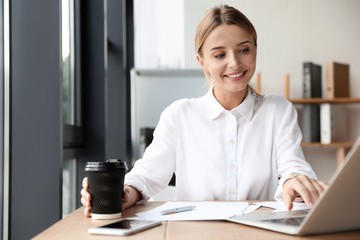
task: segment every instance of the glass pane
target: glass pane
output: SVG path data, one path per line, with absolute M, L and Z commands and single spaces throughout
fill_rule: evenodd
M 74 44 L 74 0 L 62 0 L 62 54 L 63 66 L 62 70 L 63 84 L 63 123 L 66 124 L 75 125 L 75 87 L 74 51 L 75 53 Z M 63 185 L 62 190 L 63 194 L 62 198 L 63 217 L 75 210 L 76 204 L 76 159 L 68 159 L 63 161 Z
M 74 183 L 76 183 L 76 159 L 67 159 L 69 160 L 64 160 L 63 165 L 63 194 L 62 198 L 63 205 L 62 209 L 63 213 L 62 212 L 63 217 L 64 217 L 76 209 L 76 187 Z
M 9 222 L 10 214 L 9 210 L 10 202 L 10 47 L 11 49 L 10 40 L 10 0 L 3 0 L 0 5 L 0 25 L 2 29 L 0 36 L 0 69 L 1 89 L 0 94 L 1 98 L 0 102 L 1 110 L 1 134 L 0 132 L 1 140 L 1 149 L 0 153 L 1 157 L 1 171 L 0 175 L 1 181 L 1 194 L 2 192 L 0 203 L 0 238 L 7 239 L 9 236 Z
M 3 208 L 4 208 L 8 207 L 3 205 L 4 204 L 3 199 L 9 197 L 3 195 L 4 190 L 4 165 L 6 160 L 3 158 L 4 154 L 3 149 L 4 145 L 3 141 L 7 141 L 7 139 L 5 139 L 3 130 L 4 124 L 4 109 L 0 107 L 0 125 L 1 123 L 0 132 L 0 186 L 1 195 L 0 202 L 0 236 L 3 236 Z M 5 47 L 3 42 L 4 36 L 4 31 L 1 31 L 0 34 L 0 106 L 4 106 L 4 74 L 4 63 L 3 59 L 4 57 L 4 53 L 3 51 Z M 0 26 L 3 30 L 5 27 L 4 28 L 3 18 L 4 20 L 3 13 L 3 5 L 1 1 L 0 12 Z
M 69 124 L 74 124 L 75 122 L 74 115 L 75 117 L 75 105 L 74 101 L 75 97 L 74 84 L 75 86 L 74 61 L 74 8 L 74 4 L 73 0 L 62 0 L 62 45 L 63 73 L 63 119 L 64 123 Z

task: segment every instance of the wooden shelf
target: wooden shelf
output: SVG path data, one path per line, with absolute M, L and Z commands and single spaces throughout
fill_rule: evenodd
M 289 94 L 290 92 L 290 78 L 288 74 L 286 74 L 284 80 L 284 97 L 294 104 L 326 104 L 324 103 L 339 104 L 360 103 L 360 98 L 319 98 L 297 99 L 291 99 Z M 315 147 L 332 148 L 336 148 L 336 154 L 337 162 L 338 166 L 342 164 L 346 154 L 346 149 L 350 149 L 353 146 L 354 142 L 333 142 L 329 144 L 323 144 L 320 142 L 302 142 L 301 145 L 303 147 Z M 256 76 L 256 90 L 259 94 L 261 90 L 260 85 L 260 75 L 259 72 Z
M 321 98 L 309 98 L 307 99 L 287 99 L 290 101 L 294 104 L 314 104 L 331 103 L 360 103 L 360 98 L 335 98 L 331 99 Z
M 287 74 L 284 79 L 284 96 L 290 101 L 294 104 L 313 104 L 332 103 L 356 103 L 360 103 L 360 98 L 318 98 L 298 99 L 291 99 L 289 95 L 289 88 L 290 90 L 289 83 L 289 75 Z M 257 82 L 257 85 L 261 84 L 260 83 L 260 79 L 259 81 L 260 76 L 259 74 Z M 259 87 L 258 87 L 259 89 L 261 88 Z
M 319 142 L 303 142 L 302 141 L 301 146 L 306 147 L 333 147 L 337 148 L 342 147 L 352 147 L 354 143 L 355 142 L 335 142 L 328 144 L 323 144 Z

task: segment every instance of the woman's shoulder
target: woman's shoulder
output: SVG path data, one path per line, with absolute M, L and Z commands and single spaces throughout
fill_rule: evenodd
M 180 112 L 196 110 L 197 109 L 202 108 L 203 100 L 202 102 L 203 97 L 198 97 L 200 98 L 185 98 L 177 100 L 171 103 L 164 111 L 165 112 L 180 113 Z
M 256 97 L 256 103 L 257 107 L 255 107 L 261 111 L 264 111 L 278 115 L 281 115 L 288 111 L 291 112 L 295 109 L 292 103 L 287 99 L 283 96 L 279 94 L 265 94 Z

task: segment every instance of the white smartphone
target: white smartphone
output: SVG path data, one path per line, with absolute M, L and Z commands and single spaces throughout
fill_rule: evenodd
M 109 224 L 97 227 L 90 228 L 89 227 L 88 232 L 92 234 L 114 235 L 128 235 L 147 229 L 161 224 L 161 221 L 138 220 L 127 219 L 124 219 L 119 221 Z

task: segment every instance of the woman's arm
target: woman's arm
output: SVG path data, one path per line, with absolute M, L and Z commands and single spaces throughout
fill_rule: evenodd
M 277 166 L 278 174 L 280 179 L 278 189 L 275 198 L 282 198 L 289 211 L 292 207 L 292 202 L 296 200 L 299 196 L 310 207 L 312 206 L 322 191 L 326 188 L 326 184 L 317 180 L 316 176 L 310 165 L 306 162 L 301 148 L 302 134 L 298 125 L 297 118 L 297 113 L 293 105 L 284 99 L 282 103 L 283 107 L 278 108 L 281 112 L 276 115 L 281 117 L 278 122 L 280 123 L 276 126 L 277 135 L 275 139 L 277 155 Z M 293 175 L 297 172 L 296 176 Z

